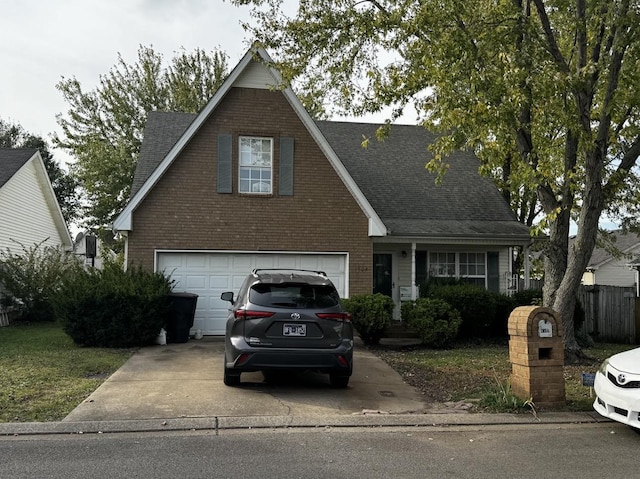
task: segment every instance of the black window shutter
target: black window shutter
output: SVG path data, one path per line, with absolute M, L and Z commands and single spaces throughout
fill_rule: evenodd
M 282 137 L 280 140 L 280 150 L 279 173 L 279 195 L 284 196 L 289 196 L 293 195 L 293 179 L 294 157 L 294 139 L 289 137 Z
M 488 284 L 488 290 L 496 292 L 500 292 L 500 284 L 499 261 L 499 252 L 488 252 L 487 255 Z
M 232 135 L 228 134 L 218 134 L 217 161 L 217 193 L 232 193 Z

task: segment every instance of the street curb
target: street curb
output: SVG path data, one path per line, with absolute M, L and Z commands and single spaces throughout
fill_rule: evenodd
M 229 430 L 272 429 L 284 428 L 371 427 L 426 427 L 512 425 L 569 424 L 602 423 L 611 421 L 595 413 L 551 413 L 525 414 L 401 414 L 397 415 L 385 414 L 368 414 L 300 417 L 288 416 L 271 416 L 178 418 L 117 421 L 55 422 L 47 423 L 0 423 L 0 436 L 46 435 L 61 434 L 96 434 L 138 432 L 212 430 L 217 432 Z

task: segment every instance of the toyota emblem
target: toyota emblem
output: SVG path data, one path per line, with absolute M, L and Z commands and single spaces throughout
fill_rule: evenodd
M 298 320 L 302 317 L 301 316 L 299 313 L 295 312 L 290 314 L 292 315 L 290 316 L 292 320 Z
M 619 384 L 624 384 L 626 381 L 626 376 L 623 374 L 619 374 L 617 378 Z

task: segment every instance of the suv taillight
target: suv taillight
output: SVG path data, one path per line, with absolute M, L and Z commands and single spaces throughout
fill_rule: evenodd
M 351 320 L 351 315 L 348 313 L 316 313 L 316 317 L 317 316 L 321 319 L 326 319 L 340 321 L 345 321 L 350 322 Z
M 243 310 L 242 309 L 234 311 L 234 318 L 237 320 L 256 319 L 263 318 L 267 318 L 272 316 L 276 313 L 272 312 L 259 311 L 251 310 Z

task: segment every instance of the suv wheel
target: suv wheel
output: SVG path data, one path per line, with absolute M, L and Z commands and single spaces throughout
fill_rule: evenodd
M 341 375 L 337 374 L 330 374 L 330 381 L 331 387 L 336 388 L 346 388 L 349 382 L 350 378 L 350 376 Z
M 230 369 L 225 366 L 224 369 L 224 376 L 223 381 L 226 386 L 231 386 L 229 387 L 238 386 L 240 383 L 240 374 L 238 373 L 233 373 Z

